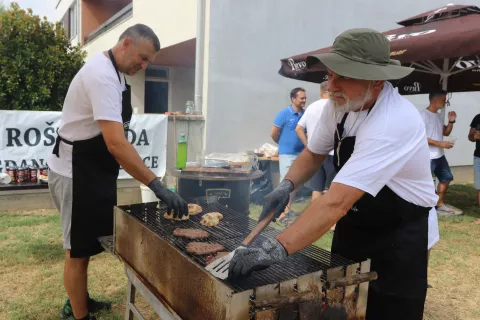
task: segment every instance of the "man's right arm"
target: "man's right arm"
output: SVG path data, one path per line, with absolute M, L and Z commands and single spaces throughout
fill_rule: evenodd
M 279 139 L 281 131 L 281 128 L 277 127 L 278 126 L 273 125 L 271 131 L 271 138 L 272 138 L 274 142 L 278 144 Z
M 468 136 L 469 141 L 474 142 L 476 142 L 476 140 L 479 140 L 475 138 L 476 134 L 476 128 L 470 128 Z
M 298 137 L 304 145 L 306 147 L 308 146 L 307 139 L 307 137 L 305 133 L 305 129 L 302 125 L 298 124 L 295 130 Z
M 449 141 L 438 141 L 428 138 L 427 137 L 428 143 L 431 147 L 432 146 L 438 147 L 446 149 L 449 149 L 453 147 L 453 143 Z
M 97 120 L 101 129 L 103 137 L 109 151 L 126 172 L 139 181 L 150 188 L 155 194 L 157 198 L 163 201 L 167 207 L 167 212 L 173 211 L 173 217 L 181 217 L 188 214 L 188 204 L 179 195 L 165 188 L 153 172 L 149 169 L 145 165 L 137 152 L 124 135 L 124 131 L 123 124 L 118 122 L 106 120 Z
M 121 91 L 115 83 L 117 79 L 105 74 L 100 74 L 96 76 L 90 74 L 88 78 L 84 80 L 86 91 L 92 105 L 94 120 L 98 123 L 109 152 L 113 155 L 122 168 L 134 178 L 150 188 L 155 194 L 157 198 L 163 201 L 167 206 L 168 212 L 174 210 L 174 217 L 181 217 L 185 214 L 188 214 L 188 208 L 187 204 L 180 196 L 165 188 L 153 172 L 147 168 L 134 148 L 125 137 L 123 123 L 121 116 L 122 102 L 122 98 Z
M 149 169 L 146 166 L 135 149 L 126 138 L 124 132 L 123 124 L 114 121 L 98 120 L 98 122 L 108 149 L 110 153 L 114 156 L 117 161 L 128 174 L 145 185 L 147 185 L 155 179 L 156 179 L 156 175 Z
M 480 125 L 480 115 L 476 115 L 478 116 L 475 116 L 470 125 L 470 129 L 469 131 L 468 138 L 471 142 L 475 142 L 478 140 L 480 140 L 480 134 L 477 134 L 477 127 L 479 123 Z

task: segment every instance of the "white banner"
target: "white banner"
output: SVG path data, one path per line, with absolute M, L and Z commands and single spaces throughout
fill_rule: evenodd
M 60 122 L 61 112 L 23 111 L 6 111 L 0 110 L 0 172 L 5 172 L 5 168 L 13 165 L 20 166 L 28 166 L 33 165 L 37 167 L 47 165 L 48 155 L 52 152 Z M 134 114 L 131 121 L 127 137 L 139 154 L 145 164 L 149 168 L 159 177 L 164 177 L 166 169 L 166 155 L 168 118 L 164 115 L 156 114 Z M 121 168 L 119 179 L 128 179 L 132 177 Z

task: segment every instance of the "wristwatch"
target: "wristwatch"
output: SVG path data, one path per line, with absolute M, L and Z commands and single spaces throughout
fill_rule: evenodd
M 449 121 L 449 123 L 453 123 L 452 124 L 456 122 L 456 120 L 452 121 Z

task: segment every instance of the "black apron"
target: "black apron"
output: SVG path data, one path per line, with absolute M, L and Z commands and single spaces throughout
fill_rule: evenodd
M 75 258 L 88 257 L 102 252 L 103 248 L 98 241 L 97 237 L 113 235 L 113 209 L 117 202 L 117 181 L 120 165 L 108 150 L 102 134 L 99 135 L 90 139 L 71 142 L 62 138 L 58 134 L 53 153 L 59 158 L 59 147 L 60 141 L 72 145 L 72 165 L 73 187 L 72 215 L 70 240 L 71 244 L 70 257 Z M 131 88 L 124 77 L 126 90 L 122 92 L 122 117 L 125 133 L 128 129 L 132 115 L 131 96 Z M 110 49 L 108 53 L 118 77 L 121 84 L 120 72 Z
M 423 306 L 427 289 L 428 214 L 431 208 L 421 207 L 408 202 L 397 195 L 385 185 L 375 197 L 366 193 L 354 205 L 345 216 L 338 221 L 335 230 L 332 245 L 332 252 L 355 261 L 363 261 L 371 258 L 371 270 L 378 272 L 378 279 L 370 282 L 367 309 L 367 319 L 397 319 L 422 320 Z M 348 160 L 354 151 L 356 136 L 346 137 L 340 141 L 335 133 L 334 164 L 338 172 Z M 348 112 L 337 126 L 338 134 L 342 137 Z M 401 307 L 396 310 L 390 310 L 400 301 Z

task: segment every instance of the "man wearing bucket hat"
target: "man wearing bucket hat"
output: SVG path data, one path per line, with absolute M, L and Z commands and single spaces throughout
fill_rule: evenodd
M 328 71 L 329 101 L 325 107 L 317 128 L 308 143 L 308 147 L 301 153 L 280 185 L 267 196 L 260 220 L 274 209 L 276 214 L 283 211 L 290 193 L 314 174 L 330 151 L 334 148 L 334 161 L 338 172 L 328 193 L 314 201 L 293 224 L 274 239 L 268 239 L 258 248 L 237 250 L 230 264 L 230 276 L 240 276 L 279 263 L 324 235 L 336 223 L 332 247 L 332 252 L 355 261 L 371 260 L 371 270 L 377 272 L 379 279 L 370 282 L 367 307 L 367 319 L 401 319 L 422 320 L 427 287 L 427 261 L 428 215 L 438 198 L 431 178 L 429 153 L 423 121 L 416 108 L 399 94 L 387 80 L 401 79 L 411 73 L 414 69 L 402 67 L 398 61 L 390 59 L 390 42 L 379 32 L 369 29 L 351 29 L 338 36 L 330 52 L 307 57 L 307 66 Z

